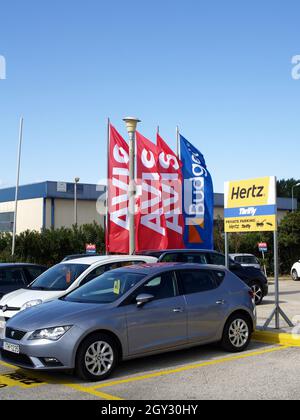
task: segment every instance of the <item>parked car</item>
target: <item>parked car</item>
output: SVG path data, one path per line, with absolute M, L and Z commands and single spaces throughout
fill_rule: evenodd
M 105 272 L 113 269 L 132 264 L 149 263 L 154 263 L 158 259 L 148 256 L 126 256 L 111 256 L 89 257 L 63 262 L 52 267 L 41 275 L 25 289 L 18 290 L 3 297 L 0 301 L 0 316 L 6 321 L 19 312 L 25 309 L 62 296 L 82 285 L 87 283 Z
M 294 281 L 299 281 L 300 279 L 300 260 L 294 264 L 291 270 L 291 275 Z
M 108 272 L 57 300 L 43 304 L 20 313 L 7 322 L 5 337 L 0 346 L 2 359 L 6 362 L 25 368 L 36 370 L 63 369 L 76 371 L 77 375 L 85 380 L 98 381 L 107 378 L 112 372 L 119 361 L 211 343 L 220 342 L 225 350 L 231 352 L 241 352 L 247 348 L 256 325 L 256 311 L 252 291 L 236 276 L 224 268 L 191 264 L 153 264 L 122 268 Z
M 151 255 L 157 257 L 159 262 L 173 262 L 205 264 L 219 265 L 224 266 L 225 264 L 225 257 L 223 254 L 210 250 L 166 250 L 162 251 L 148 251 L 146 255 Z M 230 259 L 230 270 L 248 285 L 254 291 L 256 306 L 262 303 L 263 299 L 268 293 L 268 281 L 265 275 L 258 269 L 251 267 L 244 267 L 240 264 Z
M 251 254 L 247 254 L 243 253 L 245 254 L 230 254 L 231 259 L 235 262 L 238 263 L 244 267 L 252 267 L 257 269 L 262 270 L 262 268 L 260 262 L 257 257 Z
M 31 283 L 40 275 L 47 270 L 47 267 L 39 265 L 34 264 L 10 263 L 2 263 L 0 266 L 0 298 L 9 293 L 22 288 L 25 288 Z

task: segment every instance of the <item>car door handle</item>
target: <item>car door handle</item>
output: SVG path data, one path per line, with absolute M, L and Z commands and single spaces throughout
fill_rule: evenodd
M 218 305 L 223 305 L 227 302 L 224 300 L 219 300 L 215 303 Z
M 173 311 L 175 313 L 183 313 L 184 311 L 184 309 L 182 308 L 174 308 Z

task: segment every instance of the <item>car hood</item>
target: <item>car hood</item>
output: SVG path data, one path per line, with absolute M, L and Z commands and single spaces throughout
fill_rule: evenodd
M 20 308 L 27 302 L 35 300 L 42 300 L 43 302 L 51 300 L 60 297 L 66 293 L 65 291 L 43 291 L 28 289 L 20 289 L 4 296 L 3 297 L 0 302 L 1 306 L 6 305 L 11 307 Z
M 94 311 L 97 311 L 97 316 L 100 310 L 111 306 L 107 304 L 99 304 L 77 303 L 60 300 L 54 300 L 56 301 L 49 302 L 24 310 L 16 315 L 7 322 L 7 326 L 15 329 L 19 329 L 25 331 L 32 331 L 38 329 L 48 328 L 58 326 L 62 326 L 78 324 L 86 319 L 90 319 L 93 315 Z

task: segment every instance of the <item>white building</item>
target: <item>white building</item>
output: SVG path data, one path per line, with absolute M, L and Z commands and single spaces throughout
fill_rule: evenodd
M 67 183 L 46 181 L 45 182 L 21 186 L 19 190 L 18 215 L 17 222 L 17 234 L 26 230 L 35 230 L 39 231 L 44 228 L 50 228 L 71 227 L 74 223 L 74 183 Z M 77 188 L 78 204 L 78 225 L 96 222 L 104 227 L 105 215 L 105 186 L 98 186 L 94 184 L 78 184 Z M 15 188 L 0 189 L 0 231 L 12 232 L 13 228 Z M 288 198 L 278 198 L 278 216 L 280 221 L 292 208 L 292 200 Z M 215 194 L 215 219 L 224 217 L 224 194 Z M 296 199 L 294 203 L 294 209 L 297 205 Z
M 74 183 L 67 183 L 46 181 L 45 182 L 28 185 L 20 186 L 19 191 L 18 212 L 16 232 L 20 233 L 26 230 L 35 230 L 39 231 L 45 228 L 50 228 L 71 227 L 74 223 Z M 100 225 L 104 226 L 104 198 L 105 186 L 100 186 L 89 184 L 77 184 L 77 220 L 79 225 L 96 222 Z M 15 205 L 14 201 L 15 197 L 15 188 L 7 188 L 0 190 L 0 231 L 12 232 L 13 228 L 14 212 Z

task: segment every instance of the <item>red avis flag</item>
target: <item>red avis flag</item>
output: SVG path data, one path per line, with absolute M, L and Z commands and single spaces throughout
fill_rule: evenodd
M 184 229 L 184 218 L 182 212 L 182 180 L 181 163 L 179 159 L 160 136 L 161 135 L 157 134 L 157 145 L 159 152 L 158 166 L 161 178 L 162 190 L 162 196 L 163 206 L 166 223 L 167 235 L 168 242 L 167 249 L 184 249 L 184 243 L 183 239 Z
M 163 209 L 162 196 L 161 179 L 158 166 L 158 160 L 159 156 L 158 149 L 155 145 L 139 133 L 137 133 L 137 184 L 139 192 L 139 201 L 138 205 L 139 209 L 136 220 L 136 250 L 139 251 L 166 249 L 167 245 L 166 228 L 166 224 Z
M 106 240 L 107 251 L 111 253 L 120 253 L 129 254 L 129 222 L 128 215 L 129 199 L 128 195 L 129 181 L 129 148 L 127 143 L 111 124 L 110 126 L 109 158 L 108 167 L 108 218 Z

